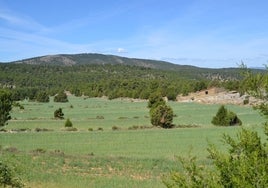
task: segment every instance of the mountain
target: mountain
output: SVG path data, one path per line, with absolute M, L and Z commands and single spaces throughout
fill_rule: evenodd
M 124 65 L 140 67 L 177 72 L 181 76 L 189 78 L 201 79 L 199 78 L 214 79 L 224 80 L 237 79 L 239 76 L 239 72 L 238 68 L 227 68 L 219 69 L 201 68 L 193 66 L 187 65 L 179 65 L 164 61 L 144 59 L 130 58 L 123 57 L 112 55 L 107 55 L 92 53 L 84 53 L 82 54 L 71 54 L 73 55 L 68 54 L 50 55 L 38 57 L 31 58 L 18 61 L 10 62 L 13 64 L 20 64 L 43 65 L 66 66 L 66 67 L 70 66 L 85 65 Z
M 74 54 L 72 55 L 68 54 L 50 55 L 26 59 L 12 62 L 12 63 L 21 64 L 28 64 L 45 65 L 43 64 L 50 65 L 70 66 L 79 65 L 86 65 L 84 64 L 90 65 L 92 64 L 96 65 L 115 64 L 127 65 L 144 67 L 149 68 L 167 70 L 172 70 L 180 68 L 194 68 L 193 66 L 183 65 L 178 65 L 170 63 L 165 61 L 151 60 L 145 59 L 129 58 L 112 55 L 107 55 L 92 53 L 85 53 L 83 54 Z
M 208 85 L 219 85 L 233 90 L 239 87 L 237 80 L 241 79 L 238 68 L 214 69 L 202 68 L 186 65 L 178 65 L 163 61 L 121 57 L 112 55 L 94 54 L 76 54 L 72 55 L 64 54 L 58 54 L 32 58 L 23 60 L 0 64 L 0 88 L 12 88 L 17 100 L 26 98 L 35 99 L 40 91 L 47 91 L 51 95 L 55 95 L 58 91 L 67 90 L 76 95 L 84 95 L 92 97 L 103 96 L 108 96 L 110 99 L 120 97 L 124 97 L 148 99 L 151 93 L 159 91 L 162 95 L 174 100 L 178 94 L 186 95 L 190 92 L 198 91 L 207 88 Z

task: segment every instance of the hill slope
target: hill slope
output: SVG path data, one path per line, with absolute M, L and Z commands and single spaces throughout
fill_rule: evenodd
M 91 53 L 85 53 L 83 54 L 74 54 L 72 55 L 68 54 L 50 55 L 38 57 L 11 62 L 11 63 L 20 64 L 43 65 L 66 66 L 89 65 L 122 65 L 135 66 L 147 68 L 163 70 L 168 71 L 174 71 L 180 74 L 180 76 L 186 77 L 192 79 L 198 79 L 202 78 L 209 79 L 216 79 L 223 80 L 238 79 L 239 75 L 237 68 L 214 69 L 206 68 L 201 68 L 193 66 L 187 65 L 179 65 L 164 61 L 152 60 L 145 59 L 129 58 L 111 55 L 107 55 Z
M 93 64 L 95 65 L 116 64 L 138 66 L 149 68 L 168 70 L 172 70 L 184 67 L 185 68 L 195 68 L 192 66 L 186 66 L 173 64 L 165 61 L 151 60 L 144 59 L 130 58 L 123 57 L 111 55 L 107 55 L 92 53 L 85 53 L 83 54 L 74 54 L 72 55 L 68 54 L 50 55 L 38 57 L 31 58 L 12 62 L 13 63 L 26 64 L 45 65 L 43 64 L 52 65 L 70 66 L 77 65 L 85 65 L 85 64 L 89 65 Z

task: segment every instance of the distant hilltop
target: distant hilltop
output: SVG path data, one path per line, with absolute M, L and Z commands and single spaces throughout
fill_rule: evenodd
M 81 54 L 74 54 L 72 55 L 68 54 L 50 55 L 31 58 L 12 62 L 10 63 L 17 63 L 37 65 L 45 65 L 43 64 L 50 65 L 72 66 L 77 65 L 87 65 L 94 64 L 98 65 L 113 64 L 118 64 L 136 66 L 151 68 L 155 69 L 172 70 L 177 69 L 182 67 L 187 68 L 196 68 L 193 66 L 183 65 L 179 65 L 164 61 L 152 60 L 147 59 L 129 58 L 112 55 L 108 55 L 92 53 L 85 53 Z

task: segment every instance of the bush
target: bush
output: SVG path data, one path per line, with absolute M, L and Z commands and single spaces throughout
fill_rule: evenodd
M 112 130 L 116 131 L 114 130 L 120 130 L 120 127 L 114 126 L 113 125 Z
M 11 119 L 10 112 L 12 109 L 12 104 L 13 102 L 11 98 L 11 94 L 7 92 L 3 91 L 0 91 L 0 127 L 6 125 L 8 121 L 9 120 Z
M 23 185 L 22 183 L 18 178 L 14 177 L 14 173 L 9 166 L 8 166 L 1 161 L 0 162 L 0 185 L 4 187 L 10 186 L 11 187 L 15 187 L 19 188 L 24 186 Z
M 218 109 L 218 113 L 217 111 L 216 116 L 214 116 L 211 122 L 212 124 L 220 126 L 229 126 L 238 125 L 242 125 L 242 122 L 237 116 L 234 112 L 230 111 L 228 111 L 223 105 Z
M 69 118 L 68 117 L 65 123 L 65 127 L 73 127 L 73 125 Z
M 63 91 L 59 92 L 54 98 L 54 102 L 68 102 L 68 98 L 65 92 Z
M 60 108 L 54 111 L 54 118 L 59 119 L 64 119 L 64 113 L 62 112 L 62 108 Z
M 166 105 L 160 105 L 150 110 L 151 120 L 152 125 L 157 126 L 159 126 L 163 128 L 172 128 L 173 126 L 172 121 L 173 123 L 173 112 L 172 108 Z
M 268 177 L 268 149 L 265 143 L 261 143 L 262 139 L 259 137 L 257 132 L 249 130 L 243 129 L 238 134 L 236 139 L 226 135 L 223 136 L 224 143 L 229 146 L 228 153 L 223 153 L 218 150 L 215 145 L 212 145 L 208 148 L 210 160 L 211 158 L 213 167 L 207 167 L 202 165 L 198 165 L 195 157 L 179 158 L 181 165 L 182 163 L 183 170 L 173 171 L 164 179 L 164 184 L 168 187 L 181 187 L 185 188 L 192 187 L 267 187 Z M 268 128 L 266 124 L 265 134 L 268 136 L 267 132 Z

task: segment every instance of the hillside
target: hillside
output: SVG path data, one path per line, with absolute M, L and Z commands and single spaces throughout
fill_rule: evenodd
M 236 68 L 227 68 L 219 69 L 201 68 L 197 67 L 188 65 L 179 65 L 164 61 L 144 59 L 130 58 L 123 57 L 111 55 L 107 55 L 92 53 L 86 53 L 82 54 L 71 54 L 73 55 L 68 54 L 50 55 L 38 57 L 31 58 L 18 61 L 11 62 L 11 63 L 20 64 L 43 65 L 69 66 L 86 65 L 122 65 L 135 66 L 147 68 L 178 72 L 181 76 L 193 79 L 197 79 L 204 78 L 208 79 L 231 80 L 239 78 L 239 70 Z
M 221 86 L 231 90 L 240 88 L 238 80 L 240 79 L 239 68 L 214 69 L 202 68 L 185 65 L 178 65 L 163 61 L 128 58 L 110 55 L 94 54 L 76 54 L 74 55 L 54 55 L 38 57 L 7 63 L 0 64 L 0 88 L 12 88 L 16 99 L 23 99 L 26 97 L 35 99 L 40 92 L 46 92 L 50 95 L 54 95 L 61 90 L 67 90 L 76 95 L 86 95 L 90 97 L 96 97 L 107 96 L 111 99 L 121 97 L 140 98 L 147 99 L 151 93 L 158 92 L 172 100 L 174 100 L 178 94 L 186 95 L 190 92 L 195 92 L 213 86 Z

